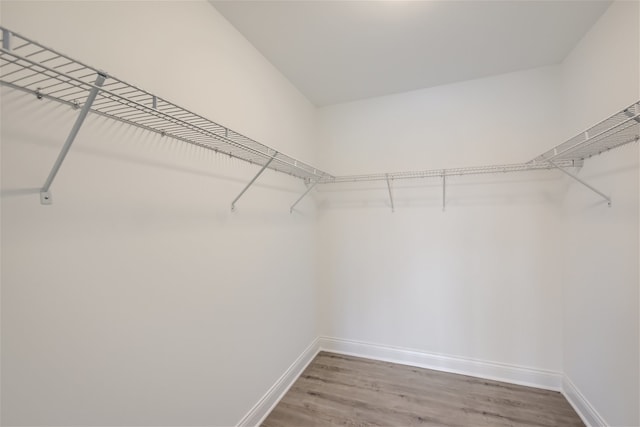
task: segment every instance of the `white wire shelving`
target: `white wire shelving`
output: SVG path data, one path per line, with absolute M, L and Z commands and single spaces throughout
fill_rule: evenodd
M 41 203 L 51 204 L 50 187 L 85 118 L 89 112 L 106 117 L 178 140 L 206 148 L 259 166 L 260 170 L 231 204 L 233 210 L 237 201 L 267 168 L 304 180 L 308 188 L 291 207 L 291 211 L 317 184 L 329 184 L 386 180 L 393 209 L 392 181 L 396 180 L 426 178 L 442 178 L 444 207 L 446 177 L 457 176 L 558 169 L 578 181 L 610 202 L 608 197 L 570 172 L 568 168 L 581 167 L 585 159 L 640 139 L 640 102 L 635 103 L 578 135 L 525 163 L 354 175 L 335 176 L 275 150 L 244 135 L 117 78 L 0 26 L 1 34 L 0 65 L 0 84 L 35 95 L 39 99 L 48 99 L 79 109 L 79 115 L 41 191 Z
M 588 129 L 584 132 L 545 152 L 529 162 L 513 164 L 480 166 L 457 168 L 368 174 L 335 176 L 322 178 L 319 184 L 329 184 L 380 181 L 386 181 L 392 210 L 395 210 L 393 198 L 392 182 L 396 180 L 428 178 L 442 178 L 442 187 L 443 211 L 446 203 L 446 178 L 452 176 L 491 174 L 511 172 L 522 172 L 540 170 L 559 170 L 599 195 L 611 206 L 611 198 L 569 171 L 568 168 L 581 168 L 585 160 L 613 149 L 630 143 L 637 142 L 640 138 L 640 101 L 639 101 Z
M 405 171 L 384 173 L 353 175 L 345 175 L 328 178 L 321 180 L 319 184 L 361 182 L 412 179 L 431 178 L 438 178 L 452 176 L 492 174 L 511 172 L 520 172 L 534 170 L 544 170 L 555 169 L 556 167 L 548 163 L 544 163 L 526 164 L 528 163 L 516 164 L 492 165 L 443 169 L 435 169 L 416 171 Z M 583 164 L 579 161 L 567 160 L 557 162 L 561 167 L 579 167 Z
M 629 143 L 636 142 L 640 139 L 640 102 L 637 102 L 567 141 L 547 151 L 529 162 L 513 164 L 479 166 L 444 169 L 437 169 L 417 171 L 408 171 L 355 175 L 347 175 L 321 178 L 320 183 L 335 183 L 394 180 L 454 176 L 488 174 L 510 172 L 521 172 L 535 170 L 546 170 L 562 168 L 581 167 L 586 159 Z
M 582 161 L 623 145 L 633 142 L 637 142 L 640 137 L 640 101 L 593 126 L 584 132 L 549 150 L 532 160 L 529 164 L 542 164 L 551 162 L 556 163 L 567 160 Z
M 171 138 L 200 146 L 263 167 L 262 171 L 267 168 L 311 182 L 330 177 L 327 173 L 254 140 L 246 136 L 124 81 L 45 46 L 35 41 L 0 26 L 2 36 L 0 55 L 0 81 L 2 85 L 33 94 L 39 99 L 53 100 L 81 110 L 80 119 L 70 134 L 72 143 L 88 111 L 103 116 L 145 129 Z M 43 193 L 47 193 L 59 164 L 43 188 Z M 51 202 L 49 196 L 43 195 L 43 202 Z

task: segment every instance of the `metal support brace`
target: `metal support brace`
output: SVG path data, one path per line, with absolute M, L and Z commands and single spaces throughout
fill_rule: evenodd
M 561 171 L 565 174 L 578 182 L 599 195 L 604 198 L 607 202 L 609 207 L 612 205 L 611 198 L 587 183 L 575 175 L 551 161 L 549 161 L 550 164 Z
M 249 188 L 272 162 L 278 154 L 278 152 L 275 152 L 275 153 L 263 166 L 260 170 L 254 177 L 244 188 L 236 198 L 232 201 L 231 206 L 231 210 L 235 212 L 235 204 Z
M 389 177 L 387 173 L 386 179 L 388 188 L 388 189 L 390 200 L 392 211 L 393 212 L 395 212 L 393 195 Z
M 628 109 L 625 109 L 624 112 L 629 118 L 634 118 L 632 119 L 639 123 L 640 123 L 640 118 L 638 115 L 639 113 L 634 114 L 633 112 Z M 636 106 L 636 110 L 638 109 Z
M 9 51 L 11 50 L 11 33 L 8 29 L 3 29 L 2 31 L 2 35 L 3 39 L 2 46 L 3 49 Z
M 443 170 L 442 179 L 443 186 L 442 201 L 442 209 L 443 213 L 445 211 L 446 201 L 446 172 L 447 171 Z
M 293 213 L 294 208 L 318 183 L 318 181 L 316 181 L 312 183 L 307 189 L 293 204 L 290 208 L 290 213 Z
M 88 113 L 99 91 L 107 77 L 106 74 L 99 73 L 93 86 L 63 146 L 41 190 L 40 194 L 41 204 L 51 204 L 52 200 L 50 188 L 59 170 Z

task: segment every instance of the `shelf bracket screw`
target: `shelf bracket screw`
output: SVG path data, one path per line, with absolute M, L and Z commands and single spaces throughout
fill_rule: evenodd
M 44 191 L 40 193 L 40 201 L 42 205 L 51 205 L 52 203 L 52 196 L 50 191 Z

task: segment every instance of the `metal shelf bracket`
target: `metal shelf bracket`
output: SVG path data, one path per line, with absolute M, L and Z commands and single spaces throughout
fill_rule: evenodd
M 3 28 L 2 31 L 2 38 L 3 36 L 2 44 L 2 48 L 8 51 L 11 51 L 11 32 L 8 30 Z
M 390 181 L 388 174 L 387 173 L 386 180 L 389 194 L 392 213 L 395 212 L 394 202 L 391 184 Z
M 315 181 L 309 185 L 307 189 L 293 204 L 290 208 L 290 213 L 292 214 L 295 207 L 318 183 L 318 181 Z
M 52 196 L 50 190 L 52 184 L 74 141 L 99 91 L 107 77 L 105 73 L 99 73 L 92 88 L 91 88 L 88 96 L 58 156 L 40 192 L 40 198 L 41 204 L 47 205 L 52 204 Z
M 612 204 L 611 198 L 606 195 L 602 192 L 592 186 L 574 174 L 570 172 L 564 168 L 557 165 L 553 162 L 549 161 L 550 164 L 565 174 L 581 184 L 589 189 L 599 195 L 607 201 L 609 208 Z
M 244 188 L 234 200 L 232 201 L 231 206 L 231 210 L 235 212 L 236 208 L 235 205 L 237 202 L 242 196 L 249 188 L 258 178 L 271 163 L 276 157 L 278 154 L 277 150 L 270 159 L 264 164 L 260 170 L 254 177 Z
M 442 183 L 443 187 L 442 198 L 442 209 L 443 213 L 445 211 L 446 203 L 446 172 L 447 171 L 443 170 L 442 175 Z

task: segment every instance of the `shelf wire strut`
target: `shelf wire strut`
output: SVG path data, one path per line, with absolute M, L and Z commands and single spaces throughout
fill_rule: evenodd
M 40 195 L 42 204 L 52 204 L 52 196 L 50 190 L 52 184 L 70 149 L 97 95 L 100 88 L 108 77 L 104 74 L 98 73 L 94 86 L 90 91 L 88 96 L 56 160 L 41 190 Z

